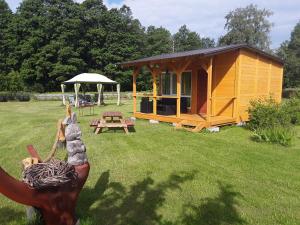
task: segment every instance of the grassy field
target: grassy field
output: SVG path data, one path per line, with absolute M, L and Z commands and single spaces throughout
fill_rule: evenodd
M 298 135 L 292 147 L 287 148 L 277 145 L 251 142 L 251 133 L 244 128 L 232 127 L 223 127 L 219 133 L 191 133 L 184 131 L 176 131 L 168 124 L 151 125 L 148 121 L 138 120 L 136 124 L 136 131 L 127 136 L 122 132 L 108 132 L 98 135 L 94 135 L 88 125 L 90 120 L 104 111 L 111 110 L 122 111 L 126 116 L 130 116 L 132 109 L 131 102 L 126 102 L 120 107 L 110 104 L 95 110 L 97 115 L 78 117 L 91 166 L 90 174 L 78 204 L 77 213 L 81 219 L 82 224 L 109 225 L 129 224 L 142 225 L 160 224 L 165 225 L 200 225 L 209 224 L 213 225 L 230 224 L 300 224 L 300 127 L 296 127 Z M 44 158 L 50 150 L 56 131 L 56 121 L 64 116 L 64 107 L 60 106 L 60 102 L 32 102 L 26 103 L 10 102 L 0 104 L 0 166 L 16 178 L 21 176 L 21 160 L 28 156 L 25 149 L 27 144 L 33 144 Z M 15 203 L 0 195 L 0 225 L 25 224 L 25 207 Z M 59 151 L 58 157 L 63 158 L 66 153 Z

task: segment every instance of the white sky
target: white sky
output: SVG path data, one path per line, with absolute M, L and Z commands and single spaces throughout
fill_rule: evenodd
M 282 42 L 290 38 L 290 34 L 293 28 L 300 19 L 300 0 L 227 0 L 146 0 L 103 0 L 109 8 L 114 7 L 119 7 L 124 4 L 128 5 L 131 9 L 135 18 L 139 19 L 143 26 L 147 26 L 151 25 L 158 26 L 162 26 L 174 33 L 185 23 L 189 29 L 198 32 L 202 36 L 211 37 L 216 39 L 221 35 L 225 33 L 224 27 L 225 21 L 225 16 L 229 11 L 239 7 L 244 7 L 252 3 L 257 4 L 259 8 L 267 8 L 274 12 L 274 15 L 269 18 L 274 24 L 271 34 L 272 47 L 275 48 L 279 47 Z M 13 10 L 19 5 L 20 0 L 7 0 L 8 3 Z M 78 2 L 82 2 L 84 0 L 75 0 Z

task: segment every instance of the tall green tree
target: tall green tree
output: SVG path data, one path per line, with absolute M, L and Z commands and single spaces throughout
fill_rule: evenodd
M 197 49 L 202 48 L 214 47 L 214 40 L 207 38 L 201 38 L 199 34 L 195 32 L 190 31 L 187 27 L 186 25 L 183 25 L 176 34 L 175 33 L 173 37 L 174 43 L 174 48 L 175 52 L 185 51 Z
M 259 48 L 263 50 L 270 51 L 270 32 L 273 25 L 268 18 L 273 14 L 270 10 L 264 9 L 260 9 L 255 5 L 251 4 L 243 8 L 238 8 L 234 10 L 229 12 L 225 17 L 226 21 L 225 28 L 227 31 L 227 33 L 219 39 L 219 45 L 225 45 L 245 43 Z
M 83 50 L 83 58 L 87 65 L 89 71 L 102 71 L 105 66 L 104 54 L 106 50 L 104 46 L 106 41 L 107 35 L 107 31 L 105 27 L 106 24 L 110 22 L 107 21 L 108 15 L 108 10 L 104 4 L 102 0 L 85 0 L 81 5 L 82 10 L 84 14 L 83 19 L 83 25 L 85 28 L 85 33 L 80 42 L 80 44 Z
M 173 45 L 172 36 L 170 32 L 166 29 L 162 27 L 157 28 L 154 26 L 149 26 L 146 31 L 145 44 L 144 55 L 147 56 L 160 55 L 158 54 L 171 53 L 172 51 Z
M 171 33 L 166 29 L 162 27 L 149 26 L 146 31 L 145 36 L 145 41 L 143 49 L 143 56 L 146 57 L 163 54 L 167 53 L 171 53 L 173 49 L 173 42 Z M 137 79 L 137 86 L 138 90 L 148 90 L 152 88 L 152 77 L 148 69 L 142 69 Z
M 76 74 L 85 70 L 85 63 L 81 56 L 81 50 L 79 44 L 80 39 L 84 32 L 81 18 L 83 14 L 80 10 L 79 5 L 70 0 L 24 0 L 21 4 L 16 13 L 14 28 L 15 38 L 18 42 L 15 51 L 16 64 L 15 69 L 19 71 L 26 85 L 28 90 L 41 91 L 48 91 L 57 89 L 60 82 Z
M 0 86 L 0 90 L 8 90 L 9 88 L 9 82 L 10 84 L 8 73 L 9 73 L 11 69 L 9 65 L 9 61 L 8 59 L 9 53 L 11 50 L 11 48 L 9 44 L 10 42 L 9 38 L 10 39 L 8 30 L 9 26 L 10 25 L 13 18 L 13 14 L 5 0 L 0 0 L 0 81 L 1 79 Z
M 107 15 L 106 20 L 105 26 L 104 26 L 107 33 L 104 46 L 105 51 L 103 55 L 103 60 L 104 70 L 105 74 L 121 83 L 122 83 L 122 89 L 128 90 L 131 89 L 132 83 L 131 81 L 132 77 L 128 71 L 124 71 L 117 66 L 116 64 L 123 61 L 127 61 L 137 59 L 143 57 L 144 39 L 145 38 L 144 27 L 140 24 L 139 20 L 133 18 L 130 8 L 125 5 L 119 9 L 111 9 Z
M 284 61 L 284 87 L 299 87 L 300 85 L 300 22 L 298 22 L 292 31 L 290 40 L 282 43 L 277 53 Z

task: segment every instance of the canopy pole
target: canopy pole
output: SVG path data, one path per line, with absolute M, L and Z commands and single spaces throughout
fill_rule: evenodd
M 66 101 L 64 92 L 65 86 L 64 84 L 61 84 L 62 96 L 62 104 L 65 105 L 66 105 Z
M 100 106 L 101 104 L 101 94 L 103 86 L 102 84 L 97 84 L 98 98 L 97 105 Z
M 79 83 L 75 83 L 74 85 L 75 95 L 75 107 L 79 107 L 79 101 L 78 96 L 79 90 L 81 85 Z
M 101 92 L 101 96 L 100 94 L 101 98 L 100 100 L 101 104 L 102 105 L 106 104 L 104 102 L 104 87 L 106 86 L 102 85 Z
M 118 82 L 117 87 L 117 104 L 119 107 L 120 103 L 120 85 Z

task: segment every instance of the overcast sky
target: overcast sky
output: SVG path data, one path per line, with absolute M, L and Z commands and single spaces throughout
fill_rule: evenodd
M 133 12 L 133 16 L 139 19 L 143 26 L 155 25 L 156 26 L 162 26 L 168 29 L 174 34 L 179 28 L 179 27 L 185 24 L 192 30 L 198 32 L 200 36 L 211 37 L 216 39 L 221 35 L 225 33 L 224 27 L 225 21 L 224 17 L 229 11 L 239 7 L 244 7 L 251 3 L 256 4 L 261 8 L 267 8 L 274 12 L 274 15 L 270 17 L 271 22 L 273 22 L 274 26 L 271 33 L 272 47 L 275 48 L 279 47 L 283 41 L 289 39 L 292 30 L 296 23 L 300 21 L 300 0 L 103 0 L 109 8 L 114 7 L 119 7 L 124 4 L 128 5 Z M 21 0 L 7 0 L 9 5 L 14 12 Z M 82 2 L 82 0 L 75 0 L 78 2 Z

